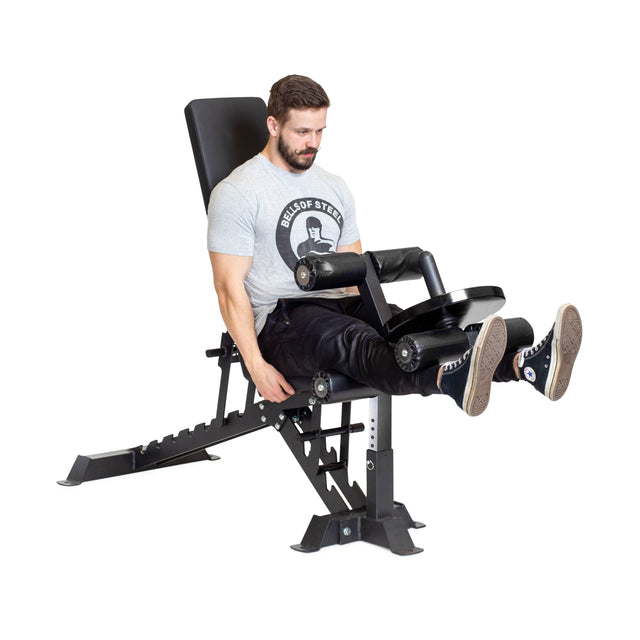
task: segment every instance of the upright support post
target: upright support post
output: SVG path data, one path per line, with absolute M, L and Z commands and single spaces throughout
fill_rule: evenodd
M 367 517 L 377 520 L 393 516 L 394 507 L 393 492 L 393 453 L 391 445 L 392 397 L 387 394 L 383 394 L 370 399 L 369 447 L 367 454 Z
M 292 547 L 298 551 L 313 552 L 323 547 L 335 544 L 344 544 L 362 540 L 385 547 L 400 555 L 409 555 L 423 551 L 414 545 L 408 532 L 408 528 L 419 528 L 425 526 L 412 519 L 403 504 L 395 502 L 393 496 L 393 452 L 391 446 L 391 432 L 392 418 L 391 395 L 382 394 L 370 400 L 370 420 L 368 429 L 367 472 L 367 492 L 366 501 L 363 506 L 341 511 L 335 511 L 327 515 L 313 517 L 301 543 Z

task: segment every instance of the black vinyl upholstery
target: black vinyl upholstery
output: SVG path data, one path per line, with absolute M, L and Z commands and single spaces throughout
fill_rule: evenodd
M 264 148 L 268 139 L 268 131 L 266 125 L 266 104 L 261 98 L 254 97 L 195 99 L 185 107 L 185 114 L 206 211 L 212 189 L 238 166 L 258 153 Z

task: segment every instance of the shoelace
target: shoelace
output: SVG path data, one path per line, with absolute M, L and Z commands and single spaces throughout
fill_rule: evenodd
M 535 346 L 523 349 L 521 353 L 523 358 L 527 357 L 537 352 L 545 345 L 552 334 L 555 327 L 552 328 L 544 339 Z
M 450 371 L 456 368 L 462 364 L 467 358 L 471 350 L 467 350 L 458 360 L 448 362 L 443 365 L 443 373 Z

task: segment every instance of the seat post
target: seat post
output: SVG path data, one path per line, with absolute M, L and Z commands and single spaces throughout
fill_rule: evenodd
M 367 451 L 367 517 L 377 520 L 393 516 L 394 510 L 393 485 L 393 452 L 391 442 L 392 410 L 392 396 L 388 394 L 381 394 L 370 399 L 369 447 Z

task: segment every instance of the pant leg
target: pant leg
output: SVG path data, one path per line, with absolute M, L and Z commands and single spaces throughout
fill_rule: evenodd
M 498 382 L 505 382 L 518 381 L 519 377 L 517 376 L 513 366 L 513 362 L 517 352 L 511 352 L 507 353 L 506 352 L 494 373 L 493 381 Z
M 294 299 L 280 300 L 275 310 L 268 316 L 266 324 L 258 338 L 263 357 L 277 368 L 285 376 L 311 376 L 321 369 L 332 370 L 386 393 L 401 395 L 416 393 L 427 395 L 438 393 L 437 382 L 438 366 L 412 373 L 404 372 L 397 364 L 393 350 L 374 328 L 362 319 L 363 311 L 358 296 L 336 300 L 314 299 Z

